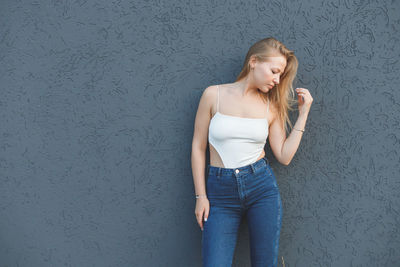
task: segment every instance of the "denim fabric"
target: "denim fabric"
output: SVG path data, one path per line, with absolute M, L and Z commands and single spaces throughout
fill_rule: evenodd
M 242 219 L 245 215 L 248 223 L 250 245 L 251 267 L 276 267 L 278 260 L 278 252 L 280 232 L 283 212 L 280 194 L 274 173 L 266 156 L 252 164 L 233 169 L 207 165 L 207 171 L 206 190 L 210 205 L 208 220 L 203 222 L 202 241 L 202 261 L 204 267 L 230 267 L 232 264 L 239 226 Z

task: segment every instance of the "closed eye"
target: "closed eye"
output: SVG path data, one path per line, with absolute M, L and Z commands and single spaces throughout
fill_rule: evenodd
M 277 69 L 273 70 L 272 69 L 270 70 L 274 73 L 273 74 L 281 73 L 280 72 L 279 68 L 277 72 L 276 70 Z

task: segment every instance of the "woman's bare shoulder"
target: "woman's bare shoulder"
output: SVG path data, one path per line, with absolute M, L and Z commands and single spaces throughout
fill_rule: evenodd
M 207 102 L 212 101 L 213 98 L 217 96 L 217 85 L 210 85 L 203 90 L 202 97 L 204 97 Z
M 207 87 L 203 90 L 202 97 L 207 104 L 211 107 L 216 103 L 217 99 L 218 90 L 219 88 L 220 92 L 226 89 L 229 84 L 221 84 L 217 85 L 211 85 Z
M 203 112 L 207 112 L 210 116 L 211 117 L 214 104 L 217 98 L 217 86 L 215 85 L 210 85 L 203 90 L 200 100 L 199 109 L 203 110 L 201 111 Z
M 232 87 L 232 84 L 228 84 L 230 83 L 226 84 L 211 85 L 204 89 L 203 93 L 207 98 L 216 99 L 218 91 L 219 88 L 221 94 L 221 91 L 225 91 L 224 92 L 228 90 Z

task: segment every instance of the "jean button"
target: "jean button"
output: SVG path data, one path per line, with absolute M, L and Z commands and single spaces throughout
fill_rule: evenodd
M 239 171 L 237 168 L 235 171 L 236 174 L 240 172 Z

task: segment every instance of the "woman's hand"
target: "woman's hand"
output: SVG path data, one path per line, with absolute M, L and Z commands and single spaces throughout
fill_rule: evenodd
M 195 213 L 197 221 L 202 231 L 203 231 L 203 217 L 206 222 L 209 214 L 209 202 L 208 198 L 204 197 L 199 197 L 201 198 L 197 198 L 196 203 Z
M 298 105 L 299 113 L 302 114 L 308 114 L 309 111 L 312 103 L 313 101 L 313 99 L 308 89 L 304 88 L 296 88 L 296 91 L 298 95 Z

